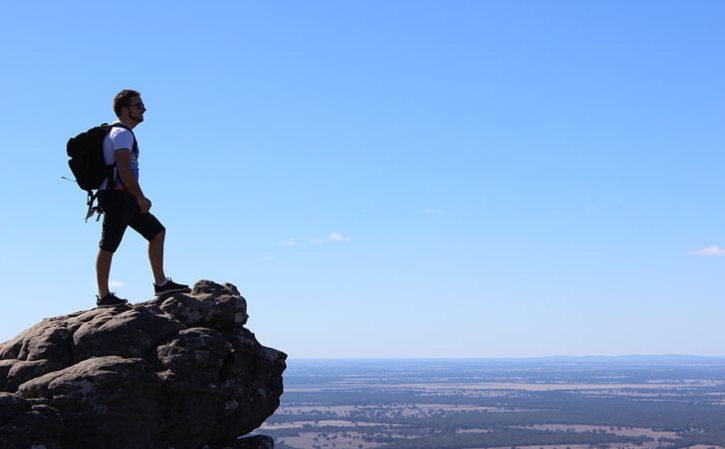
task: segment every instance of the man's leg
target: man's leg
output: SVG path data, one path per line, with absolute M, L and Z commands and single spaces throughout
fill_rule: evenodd
M 125 196 L 126 192 L 105 190 L 98 193 L 99 206 L 104 210 L 104 217 L 98 255 L 96 261 L 96 269 L 98 292 L 97 306 L 107 306 L 123 304 L 127 301 L 116 296 L 110 292 L 109 279 L 113 254 L 119 246 L 134 210 L 131 206 L 136 207 L 136 202 L 132 203 Z
M 109 279 L 113 253 L 107 250 L 99 249 L 99 250 L 96 262 L 96 270 L 98 290 L 98 297 L 102 298 L 109 294 Z
M 166 280 L 163 263 L 164 255 L 164 251 L 165 229 L 162 229 L 149 241 L 148 252 L 149 259 L 154 279 L 155 285 L 162 285 Z
M 168 294 L 179 292 L 190 292 L 191 290 L 188 285 L 177 283 L 166 277 L 164 270 L 164 251 L 165 229 L 162 228 L 149 242 L 149 258 L 154 278 L 154 289 L 156 297 L 163 297 Z
M 189 292 L 190 290 L 187 285 L 175 283 L 166 277 L 164 270 L 164 255 L 165 227 L 150 213 L 143 214 L 137 213 L 131 221 L 130 226 L 146 238 L 149 242 L 148 251 L 148 255 L 154 280 L 154 290 L 157 297 L 176 292 Z

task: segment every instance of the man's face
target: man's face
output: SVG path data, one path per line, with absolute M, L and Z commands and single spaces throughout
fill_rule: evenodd
M 143 122 L 144 118 L 143 115 L 146 110 L 145 106 L 140 97 L 132 97 L 128 103 L 127 107 L 129 111 L 129 118 L 139 123 Z

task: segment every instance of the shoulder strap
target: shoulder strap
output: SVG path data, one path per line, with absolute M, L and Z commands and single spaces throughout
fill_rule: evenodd
M 138 157 L 139 153 L 138 143 L 135 134 L 131 128 L 122 123 L 118 122 L 115 122 L 107 126 L 108 128 L 107 135 L 111 131 L 113 127 L 119 127 L 128 130 L 132 134 L 133 140 L 133 146 L 131 150 L 135 157 Z M 116 163 L 114 162 L 110 167 L 108 178 L 107 187 L 108 189 L 112 189 L 118 182 L 123 183 L 118 176 L 117 170 L 115 169 Z
M 131 128 L 120 122 L 115 122 L 107 126 L 112 127 L 120 127 L 126 129 L 132 133 L 133 135 L 133 131 Z
M 135 134 L 131 128 L 122 123 L 118 122 L 115 122 L 110 125 L 109 126 L 109 132 L 114 127 L 119 127 L 123 128 L 127 130 L 132 134 L 134 141 L 133 147 L 132 150 L 135 154 L 137 157 L 139 153 L 137 138 L 136 140 Z

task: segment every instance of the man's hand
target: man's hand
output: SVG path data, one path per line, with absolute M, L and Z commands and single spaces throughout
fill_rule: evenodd
M 139 206 L 140 210 L 140 213 L 144 214 L 149 212 L 150 209 L 152 205 L 150 200 L 147 198 L 143 196 L 139 196 L 138 198 L 137 196 L 137 202 Z

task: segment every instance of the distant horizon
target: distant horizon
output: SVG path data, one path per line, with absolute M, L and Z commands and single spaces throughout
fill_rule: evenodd
M 288 360 L 315 361 L 395 361 L 397 360 L 424 361 L 428 360 L 433 361 L 485 361 L 489 360 L 493 361 L 508 360 L 546 360 L 569 359 L 723 359 L 725 362 L 725 355 L 706 355 L 684 354 L 625 354 L 621 355 L 563 355 L 541 356 L 522 356 L 480 357 L 407 357 L 403 356 L 399 357 L 296 357 L 288 356 Z

